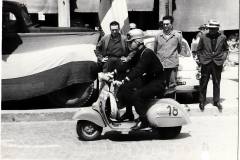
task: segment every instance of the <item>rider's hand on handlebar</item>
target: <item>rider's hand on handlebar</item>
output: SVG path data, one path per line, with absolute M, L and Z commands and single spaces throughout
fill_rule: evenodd
M 111 82 L 112 80 L 113 82 L 114 77 L 114 76 L 115 75 L 110 72 L 109 72 L 105 74 L 107 78 L 107 81 Z
M 114 82 L 113 80 L 113 85 L 119 86 L 118 87 L 122 85 L 124 83 L 121 81 L 115 80 Z
M 102 80 L 108 81 L 112 81 L 114 77 L 110 72 L 106 73 L 102 73 L 102 72 L 98 74 L 99 79 Z

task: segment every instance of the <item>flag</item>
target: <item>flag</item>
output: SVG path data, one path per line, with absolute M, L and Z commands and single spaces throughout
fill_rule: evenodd
M 127 7 L 126 0 L 100 0 L 99 10 L 98 14 L 101 27 L 105 34 L 110 34 L 110 30 L 109 26 L 112 21 L 117 21 L 120 25 L 121 32 L 122 34 L 126 34 L 129 30 L 129 26 L 128 11 Z
M 2 65 L 2 101 L 25 99 L 47 94 L 72 85 L 75 84 L 80 84 L 92 82 L 97 78 L 97 59 L 94 52 L 99 36 L 99 33 L 70 33 L 56 34 L 42 33 L 41 35 L 29 36 L 30 35 L 20 36 L 22 43 L 17 43 L 20 45 L 11 45 L 15 50 L 11 49 L 7 49 L 4 47 L 9 47 L 9 41 L 7 43 L 5 38 L 3 38 L 3 46 Z M 16 42 L 12 41 L 11 44 Z M 8 45 L 4 44 L 8 43 Z

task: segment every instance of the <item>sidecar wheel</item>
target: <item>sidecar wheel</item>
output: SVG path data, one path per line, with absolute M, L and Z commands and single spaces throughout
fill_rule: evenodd
M 161 127 L 157 128 L 157 129 L 159 133 L 160 138 L 167 139 L 175 138 L 176 137 L 180 134 L 182 126 L 178 126 L 176 127 Z
M 78 121 L 77 123 L 76 130 L 79 137 L 79 139 L 86 141 L 91 141 L 99 138 L 102 132 L 103 128 L 91 122 L 87 121 Z

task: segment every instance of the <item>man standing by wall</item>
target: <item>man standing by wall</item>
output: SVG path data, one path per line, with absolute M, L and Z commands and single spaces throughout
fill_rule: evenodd
M 218 107 L 218 108 L 221 113 L 222 109 L 222 105 L 220 103 L 220 89 L 221 73 L 223 68 L 223 64 L 227 57 L 228 52 L 228 48 L 226 38 L 226 36 L 220 33 L 219 34 L 219 29 L 220 25 L 218 21 L 212 20 L 210 20 L 208 25 L 207 26 L 209 30 L 209 33 L 202 35 L 199 42 L 197 49 L 197 53 L 201 66 L 201 70 L 200 91 L 200 102 L 199 107 L 201 111 L 204 111 L 204 109 L 206 98 L 206 92 L 208 83 L 210 76 L 211 75 L 212 75 L 213 85 L 213 96 L 214 106 Z
M 182 47 L 182 35 L 180 31 L 173 30 L 173 25 L 172 25 L 174 20 L 172 16 L 166 16 L 164 17 L 163 18 L 163 30 L 159 30 L 161 31 L 156 35 L 155 40 L 154 46 L 154 50 L 161 62 L 164 68 L 166 84 L 168 88 L 168 90 L 175 90 L 176 85 L 177 71 L 179 63 L 179 59 L 178 55 L 181 51 Z

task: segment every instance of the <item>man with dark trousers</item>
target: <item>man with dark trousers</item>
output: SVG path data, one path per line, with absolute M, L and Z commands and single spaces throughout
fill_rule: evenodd
M 197 49 L 197 54 L 200 62 L 201 68 L 200 92 L 200 96 L 199 98 L 200 102 L 199 107 L 201 111 L 204 111 L 204 107 L 206 102 L 206 95 L 207 87 L 210 76 L 211 75 L 212 76 L 213 86 L 213 104 L 218 108 L 221 113 L 222 111 L 222 106 L 220 103 L 220 89 L 221 73 L 223 68 L 223 64 L 227 57 L 228 51 L 228 47 L 226 39 L 226 36 L 220 33 L 219 34 L 219 29 L 220 25 L 218 21 L 214 20 L 210 20 L 208 25 L 207 26 L 209 30 L 209 33 L 205 34 L 200 37 L 200 40 Z
M 139 29 L 130 30 L 127 36 L 128 46 L 130 51 L 136 51 L 134 55 L 129 62 L 120 66 L 115 70 L 116 74 L 123 72 L 130 68 L 130 71 L 126 75 L 126 76 L 122 81 L 122 85 L 121 85 L 117 94 L 117 98 L 128 107 L 135 106 L 136 112 L 140 115 L 138 121 L 135 126 L 132 127 L 133 130 L 144 128 L 148 126 L 146 115 L 147 109 L 147 105 L 144 104 L 147 99 L 154 98 L 155 96 L 162 97 L 164 93 L 165 89 L 165 83 L 163 74 L 163 67 L 160 61 L 154 52 L 150 49 L 145 47 L 143 43 L 143 31 Z
M 181 31 L 176 31 L 178 30 L 173 29 L 173 24 L 174 20 L 173 16 L 164 16 L 163 19 L 163 27 L 155 37 L 154 44 L 154 50 L 161 62 L 164 68 L 167 87 L 168 91 L 176 91 L 177 81 L 177 74 L 179 63 L 179 54 L 181 53 L 182 47 L 182 35 Z

